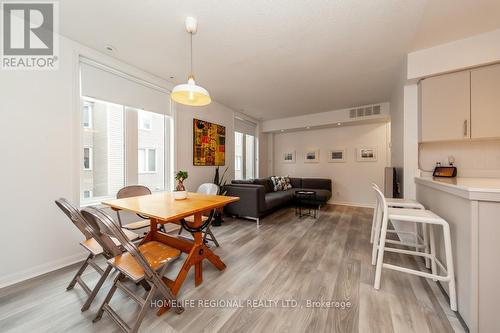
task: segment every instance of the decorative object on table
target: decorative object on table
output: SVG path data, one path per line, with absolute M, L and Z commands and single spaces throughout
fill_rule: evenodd
M 271 178 L 274 188 L 273 188 L 275 192 L 288 190 L 292 188 L 291 182 L 289 176 L 279 177 L 281 176 L 272 176 Z
M 339 163 L 346 162 L 346 149 L 330 149 L 328 153 L 328 162 L 331 163 Z
M 225 126 L 220 125 L 197 119 L 193 119 L 193 165 L 198 166 L 221 166 L 225 165 Z
M 211 103 L 211 98 L 207 90 L 200 86 L 196 85 L 194 76 L 193 71 L 193 65 L 192 44 L 193 36 L 197 31 L 197 22 L 195 18 L 191 17 L 187 17 L 185 23 L 187 32 L 190 34 L 190 72 L 188 76 L 188 80 L 187 84 L 181 84 L 174 87 L 171 94 L 171 98 L 176 102 L 184 105 L 193 106 L 203 106 L 207 105 Z
M 217 166 L 215 170 L 215 174 L 213 183 L 219 186 L 219 191 L 218 195 L 223 195 L 223 196 L 227 193 L 227 189 L 225 187 L 227 183 L 225 179 L 224 180 L 227 171 L 229 167 L 226 167 L 221 176 L 220 175 L 219 170 L 219 166 Z M 221 226 L 222 222 L 224 222 L 223 220 L 223 216 L 221 211 L 216 210 L 214 214 L 214 220 L 212 223 L 213 226 Z
M 296 216 L 300 218 L 307 216 L 314 217 L 312 218 L 317 218 L 319 214 L 318 213 L 320 204 L 321 204 L 316 195 L 316 191 L 308 190 L 299 190 L 294 192 L 295 212 Z M 303 210 L 307 210 L 307 213 L 303 213 Z
M 176 188 L 174 192 L 173 192 L 175 201 L 176 200 L 180 200 L 188 198 L 187 197 L 187 192 L 183 183 L 188 177 L 188 172 L 186 171 L 178 171 L 175 176 L 175 179 L 177 182 Z
M 305 153 L 304 158 L 304 162 L 307 163 L 319 163 L 319 156 L 320 150 L 318 149 L 314 150 L 307 150 Z
M 295 163 L 296 159 L 296 155 L 295 151 L 284 151 L 282 155 L 282 163 Z
M 377 161 L 377 148 L 375 147 L 358 147 L 356 153 L 358 162 L 372 162 Z

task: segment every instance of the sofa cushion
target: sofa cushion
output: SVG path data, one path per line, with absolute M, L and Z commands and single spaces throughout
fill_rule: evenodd
M 302 178 L 294 178 L 290 177 L 290 184 L 291 184 L 293 188 L 301 188 L 302 186 Z
M 317 189 L 322 189 L 331 191 L 332 188 L 331 183 L 331 179 L 311 178 L 303 178 L 302 181 L 302 188 Z
M 316 192 L 316 200 L 325 203 L 331 198 L 332 194 L 330 190 L 319 189 L 313 188 L 293 188 L 293 189 L 289 191 L 291 192 L 293 196 L 296 191 L 312 191 Z
M 273 182 L 272 181 L 270 177 L 266 177 L 268 178 L 264 178 L 254 179 L 254 184 L 261 185 L 263 185 L 266 193 L 273 192 L 274 190 Z
M 248 179 L 246 180 L 232 180 L 231 183 L 234 184 L 254 184 L 254 180 L 252 179 Z
M 272 209 L 279 206 L 283 205 L 292 200 L 293 194 L 291 191 L 279 191 L 277 192 L 271 192 L 266 194 L 265 196 L 265 200 L 266 210 Z

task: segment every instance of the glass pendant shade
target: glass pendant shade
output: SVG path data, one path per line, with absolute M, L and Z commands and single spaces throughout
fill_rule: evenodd
M 180 104 L 191 106 L 203 106 L 207 105 L 211 103 L 211 98 L 207 90 L 200 86 L 196 85 L 195 81 L 193 76 L 189 76 L 187 84 L 181 84 L 174 87 L 171 93 L 171 99 Z

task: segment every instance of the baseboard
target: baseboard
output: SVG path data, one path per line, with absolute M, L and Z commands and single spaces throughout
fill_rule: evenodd
M 328 202 L 328 204 L 339 205 L 351 206 L 355 207 L 370 208 L 374 208 L 375 205 L 373 204 L 366 204 L 353 202 L 339 201 L 334 201 L 336 200 Z
M 15 273 L 1 277 L 0 280 L 0 289 L 2 289 L 19 283 L 39 276 L 65 267 L 76 263 L 85 260 L 86 256 L 84 252 L 80 253 L 63 258 L 40 265 L 24 270 L 15 272 Z

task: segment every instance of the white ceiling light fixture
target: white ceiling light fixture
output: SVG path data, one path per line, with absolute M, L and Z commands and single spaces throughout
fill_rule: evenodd
M 191 106 L 203 106 L 207 105 L 211 103 L 211 98 L 209 92 L 204 88 L 200 86 L 196 85 L 193 73 L 193 57 L 192 53 L 193 45 L 192 40 L 193 36 L 197 31 L 197 20 L 192 17 L 187 17 L 185 23 L 187 32 L 190 34 L 190 72 L 187 84 L 181 84 L 174 87 L 171 94 L 171 99 L 180 104 Z

